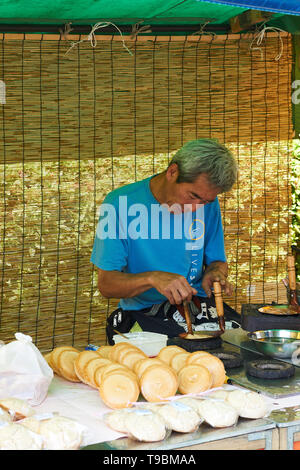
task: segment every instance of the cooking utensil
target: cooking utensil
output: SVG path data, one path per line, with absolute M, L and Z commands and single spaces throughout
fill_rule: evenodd
M 298 303 L 296 289 L 296 282 L 295 263 L 295 259 L 293 253 L 289 253 L 287 258 L 288 272 L 289 288 L 290 294 L 289 301 L 289 305 L 271 305 L 260 307 L 258 310 L 259 312 L 268 314 L 277 315 L 295 315 L 300 314 L 300 307 Z
M 224 309 L 223 304 L 222 295 L 222 291 L 220 282 L 215 282 L 213 283 L 215 299 L 216 307 L 220 329 L 223 333 L 225 330 Z
M 188 332 L 188 334 L 193 335 L 194 333 L 192 328 L 192 324 L 191 321 L 189 308 L 188 303 L 189 302 L 185 301 L 183 302 L 184 314 L 186 320 Z
M 258 351 L 265 355 L 276 358 L 290 358 L 295 350 L 300 346 L 300 331 L 296 330 L 271 329 L 269 330 L 260 330 L 253 332 L 247 334 L 248 338 L 252 341 Z
M 186 339 L 195 341 L 200 340 L 207 339 L 211 337 L 217 337 L 223 334 L 225 330 L 224 310 L 222 296 L 222 291 L 220 283 L 216 281 L 213 283 L 217 314 L 218 316 L 219 330 L 198 330 L 195 332 L 193 331 L 192 326 L 190 315 L 189 306 L 189 302 L 185 301 L 184 300 L 183 305 L 176 305 L 177 309 L 186 320 L 187 325 L 188 333 L 183 333 L 179 334 L 180 337 Z M 197 297 L 193 296 L 192 300 L 199 309 L 201 309 L 201 305 L 199 300 Z
M 296 282 L 295 263 L 295 259 L 293 253 L 292 253 L 288 255 L 288 273 L 289 283 L 290 295 L 290 299 L 289 303 L 291 307 L 295 309 L 297 313 L 300 313 L 300 307 L 298 303 L 296 289 Z
M 289 277 L 287 276 L 286 278 L 282 279 L 282 282 L 285 286 L 287 290 L 287 296 L 289 300 L 289 304 L 290 302 L 290 297 L 291 299 L 290 292 L 290 288 Z M 298 256 L 299 256 L 300 251 L 300 247 L 298 248 L 297 246 L 293 245 L 291 247 L 291 253 L 293 256 L 293 253 L 296 261 L 297 257 Z M 300 304 L 300 282 L 296 282 L 296 296 L 298 304 Z M 295 281 L 294 279 L 291 279 L 291 283 L 294 288 L 294 286 L 293 285 Z M 296 276 L 296 271 L 295 273 L 295 278 Z M 294 276 L 293 273 L 292 276 Z

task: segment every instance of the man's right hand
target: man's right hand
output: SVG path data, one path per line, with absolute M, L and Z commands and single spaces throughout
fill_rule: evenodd
M 191 301 L 193 295 L 197 295 L 197 290 L 192 287 L 188 282 L 184 276 L 172 273 L 159 271 L 155 271 L 150 274 L 150 282 L 153 288 L 154 288 L 163 295 L 169 300 L 170 304 L 180 304 L 184 301 Z
M 155 288 L 160 293 L 168 299 L 171 304 L 180 304 L 185 300 L 190 301 L 193 295 L 197 295 L 197 290 L 192 287 L 187 281 L 185 277 L 174 273 L 159 271 L 154 271 L 134 274 L 115 271 L 106 271 L 98 268 L 98 286 L 99 290 L 104 297 L 111 298 L 128 298 L 136 296 L 145 291 L 151 288 Z

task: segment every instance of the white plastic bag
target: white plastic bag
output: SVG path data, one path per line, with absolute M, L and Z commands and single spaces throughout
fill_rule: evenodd
M 15 334 L 16 339 L 0 348 L 0 398 L 14 397 L 27 400 L 30 405 L 38 405 L 46 398 L 49 386 L 53 377 L 53 372 L 36 346 L 32 342 L 32 337 L 20 333 Z

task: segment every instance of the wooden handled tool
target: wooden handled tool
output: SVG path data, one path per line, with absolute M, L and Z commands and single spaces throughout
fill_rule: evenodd
M 189 306 L 191 302 L 185 301 L 181 304 L 177 304 L 176 306 L 181 315 L 186 319 L 188 333 L 180 333 L 179 336 L 185 339 L 188 337 L 189 340 L 198 341 L 202 341 L 203 337 L 199 340 L 199 336 L 204 336 L 207 340 L 211 337 L 217 337 L 223 334 L 224 329 L 214 330 L 199 330 L 197 329 L 195 333 L 192 328 L 192 324 L 190 315 L 190 311 Z M 193 296 L 192 301 L 195 305 L 201 312 L 201 303 L 199 299 L 195 296 Z
M 224 311 L 222 295 L 222 291 L 220 282 L 216 281 L 213 284 L 214 292 L 216 307 L 220 329 L 224 332 L 225 330 L 225 326 Z
M 193 332 L 192 325 L 191 321 L 189 308 L 188 303 L 189 302 L 185 301 L 183 302 L 184 312 L 184 313 L 187 325 L 188 333 L 192 335 L 194 334 Z

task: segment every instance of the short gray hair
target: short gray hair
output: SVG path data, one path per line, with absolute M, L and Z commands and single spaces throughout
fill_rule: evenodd
M 207 139 L 203 138 L 187 142 L 173 157 L 169 165 L 176 163 L 180 172 L 176 183 L 188 182 L 193 183 L 199 174 L 206 173 L 211 184 L 219 188 L 223 192 L 229 191 L 232 187 L 236 180 L 237 174 L 237 164 L 231 152 L 223 145 L 214 139 Z

